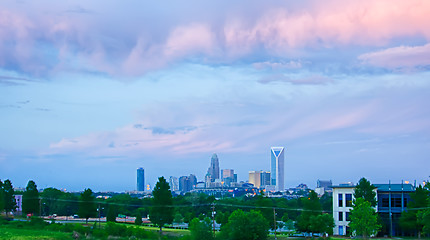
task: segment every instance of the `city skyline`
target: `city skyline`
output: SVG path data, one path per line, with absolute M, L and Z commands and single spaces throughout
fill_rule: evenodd
M 192 1 L 144 2 L 140 1 L 118 2 L 93 1 L 55 2 L 42 0 L 37 2 L 25 1 L 4 1 L 0 10 L 0 135 L 0 179 L 11 179 L 15 186 L 24 187 L 31 178 L 40 188 L 53 187 L 79 191 L 89 187 L 96 191 L 118 191 L 133 190 L 136 186 L 136 167 L 145 166 L 145 182 L 153 187 L 159 177 L 196 175 L 197 179 L 204 179 L 211 155 L 216 152 L 220 160 L 219 169 L 234 169 L 238 181 L 247 180 L 249 171 L 271 169 L 268 149 L 273 146 L 286 146 L 285 188 L 305 183 L 313 187 L 318 179 L 331 179 L 333 183 L 356 182 L 363 176 L 373 182 L 428 180 L 430 165 L 430 29 L 430 2 L 425 0 L 407 1 L 394 0 L 330 1 L 227 1 L 205 2 Z

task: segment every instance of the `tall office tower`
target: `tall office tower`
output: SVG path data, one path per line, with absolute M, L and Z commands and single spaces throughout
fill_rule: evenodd
M 213 183 L 215 180 L 220 178 L 219 160 L 216 154 L 214 153 L 211 158 L 211 163 L 207 173 L 211 175 L 211 179 Z
M 271 176 L 270 171 L 261 171 L 261 178 L 260 182 L 262 186 L 272 185 L 271 184 L 271 178 L 270 180 Z
M 234 179 L 234 170 L 232 169 L 222 169 L 221 172 L 221 179 L 230 178 Z
M 261 171 L 249 171 L 249 180 L 248 182 L 253 184 L 255 188 L 260 188 L 261 184 Z
M 145 191 L 145 184 L 144 173 L 144 169 L 142 168 L 138 168 L 137 171 L 137 191 Z
M 235 181 L 235 177 L 234 170 L 232 169 L 222 169 L 221 172 L 221 180 L 226 186 L 230 186 L 232 182 L 237 182 Z
M 169 181 L 170 189 L 172 192 L 177 191 L 179 190 L 179 186 L 178 179 L 177 177 L 170 176 Z
M 275 185 L 275 190 L 278 191 L 283 191 L 284 189 L 284 147 L 272 147 L 271 150 L 271 185 Z
M 196 184 L 197 184 L 197 178 L 194 174 L 190 174 L 189 179 L 189 184 L 191 185 L 191 189 L 194 189 Z
M 188 192 L 194 189 L 196 184 L 197 184 L 197 179 L 195 175 L 191 174 L 189 175 L 191 176 L 183 176 L 179 178 L 179 190 L 184 193 L 187 192 Z

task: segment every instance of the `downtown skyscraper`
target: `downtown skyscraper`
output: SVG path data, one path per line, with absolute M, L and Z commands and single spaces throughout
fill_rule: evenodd
M 216 181 L 214 180 L 216 179 L 220 179 L 219 158 L 218 160 L 217 154 L 214 153 L 211 158 L 211 163 L 209 168 L 208 169 L 207 175 L 209 175 L 211 179 L 212 182 Z
M 278 191 L 283 191 L 284 189 L 284 147 L 272 147 L 271 150 L 271 185 L 275 185 L 275 190 Z
M 138 168 L 137 171 L 137 191 L 145 191 L 145 186 L 144 169 L 142 168 Z

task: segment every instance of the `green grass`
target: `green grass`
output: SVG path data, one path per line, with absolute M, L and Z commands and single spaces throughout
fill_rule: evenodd
M 28 229 L 24 229 L 8 228 L 0 227 L 0 240 L 52 240 L 73 239 L 71 233 L 56 232 L 43 230 Z

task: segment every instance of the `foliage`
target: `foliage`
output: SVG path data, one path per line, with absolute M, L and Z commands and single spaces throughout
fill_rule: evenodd
M 430 234 L 430 209 L 428 208 L 424 210 L 419 211 L 418 218 L 419 219 L 423 226 L 423 233 Z
M 372 207 L 375 207 L 377 203 L 376 198 L 376 193 L 374 190 L 376 187 L 369 182 L 365 177 L 361 178 L 355 188 L 354 193 L 354 197 L 355 199 L 362 198 L 370 203 Z
M 39 215 L 40 203 L 39 197 L 39 193 L 37 189 L 37 186 L 34 181 L 30 180 L 27 185 L 26 188 L 25 192 L 23 194 L 22 207 L 24 215 L 25 214 L 32 214 Z
M 197 218 L 195 218 L 191 221 L 189 225 L 189 229 L 191 234 L 191 239 L 194 240 L 212 240 L 213 238 L 212 229 L 212 225 L 211 220 L 207 217 L 203 220 L 201 220 Z
M 84 191 L 80 196 L 79 209 L 78 213 L 80 217 L 82 217 L 86 219 L 86 223 L 88 223 L 88 218 L 97 216 L 97 208 L 95 204 L 95 198 L 91 189 L 90 190 L 89 188 L 84 190 Z
M 410 196 L 411 199 L 407 207 L 407 211 L 403 212 L 400 218 L 400 224 L 403 230 L 411 232 L 418 232 L 419 237 L 423 229 L 424 225 L 421 220 L 418 216 L 420 213 L 420 208 L 424 208 L 429 206 L 429 191 L 425 188 L 421 186 L 416 188 L 415 192 L 411 193 Z
M 265 197 L 261 196 L 256 196 L 255 198 L 254 196 L 255 205 L 260 208 L 257 209 L 259 210 L 264 217 L 265 218 L 267 223 L 269 223 L 270 228 L 273 229 L 275 228 L 274 217 L 273 204 L 270 198 Z
M 226 211 L 226 212 L 217 211 L 215 218 L 215 219 L 217 223 L 221 224 L 221 226 L 225 225 L 228 221 L 228 219 L 231 214 L 231 213 Z
M 304 210 L 298 218 L 297 221 L 297 227 L 299 231 L 306 232 L 312 232 L 311 223 L 311 218 L 319 215 L 322 213 L 321 209 L 321 204 L 316 193 L 312 190 L 307 198 L 302 200 L 303 202 Z
M 136 216 L 135 223 L 135 225 L 142 225 L 142 216 L 139 212 Z
M 164 177 L 160 177 L 157 182 L 153 191 L 153 204 L 150 211 L 150 221 L 156 225 L 160 228 L 160 232 L 162 231 L 162 227 L 166 224 L 171 224 L 173 221 L 173 212 L 174 208 L 172 207 L 173 203 L 172 196 L 169 185 Z
M 310 221 L 310 228 L 312 232 L 317 233 L 327 233 L 331 235 L 333 234 L 333 229 L 335 225 L 334 222 L 333 216 L 329 214 L 321 214 L 323 215 L 311 216 Z
M 323 211 L 326 212 L 332 212 L 333 210 L 333 198 L 331 194 L 325 193 L 320 199 L 321 206 Z
M 6 228 L 0 227 L 0 239 L 3 240 L 9 239 L 30 240 L 44 240 L 48 239 L 53 240 L 65 240 L 69 239 L 71 240 L 73 239 L 70 233 L 66 233 L 62 232 L 52 231 L 37 229 L 33 229 L 11 228 Z
M 178 212 L 174 215 L 174 219 L 173 222 L 176 223 L 182 223 L 183 221 L 183 216 Z
M 111 205 L 112 206 L 109 206 L 107 214 L 107 221 L 110 222 L 116 222 L 116 217 L 117 215 L 115 211 L 115 207 Z
M 131 195 L 127 194 L 119 194 L 113 196 L 107 200 L 107 203 L 114 204 L 115 204 L 116 212 L 120 214 L 131 216 L 135 216 L 139 211 L 138 210 L 142 205 L 142 200 L 136 197 L 132 197 Z
M 371 203 L 362 198 L 357 198 L 353 204 L 353 207 L 350 213 L 350 221 L 349 225 L 352 232 L 356 232 L 357 235 L 361 235 L 365 239 L 372 235 L 376 235 L 381 228 L 381 226 L 378 222 L 378 217 L 373 207 L 372 209 Z
M 4 194 L 3 183 L 0 179 L 0 213 L 3 212 L 5 203 L 4 200 L 5 200 L 4 198 Z
M 67 193 L 57 189 L 53 188 L 47 188 L 41 193 L 42 201 L 42 213 L 46 215 L 51 215 L 55 213 L 62 216 L 70 216 L 78 212 L 78 196 L 71 193 Z
M 4 209 L 6 212 L 6 217 L 8 217 L 8 213 L 16 209 L 17 205 L 16 206 L 16 201 L 14 195 L 14 190 L 11 182 L 8 178 L 3 184 L 3 188 L 4 204 Z
M 239 209 L 233 212 L 228 219 L 228 223 L 224 225 L 221 229 L 223 239 L 236 240 L 262 240 L 267 239 L 269 225 L 266 220 L 263 216 L 259 211 L 252 211 L 246 213 Z

